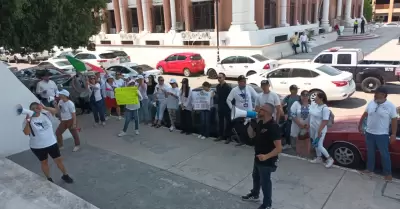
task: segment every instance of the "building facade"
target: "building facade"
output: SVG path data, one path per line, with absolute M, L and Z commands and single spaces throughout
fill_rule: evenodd
M 374 15 L 375 19 L 379 19 L 385 22 L 400 21 L 400 0 L 373 0 L 373 7 Z
M 330 31 L 333 25 L 337 24 L 351 26 L 353 18 L 361 17 L 364 0 L 219 0 L 218 4 L 213 0 L 110 0 L 105 9 L 100 13 L 105 20 L 101 28 L 101 33 L 93 38 L 96 44 L 111 45 L 207 45 L 217 45 L 216 31 L 218 25 L 220 46 L 246 46 L 270 44 L 288 40 L 294 32 L 311 32 L 315 34 L 325 31 Z

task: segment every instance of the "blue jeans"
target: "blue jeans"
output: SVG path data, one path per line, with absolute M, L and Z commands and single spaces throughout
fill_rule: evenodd
M 284 130 L 285 144 L 286 145 L 291 145 L 291 130 L 292 120 L 288 120 L 290 119 L 286 120 L 285 125 L 283 126 L 285 126 Z
M 202 122 L 201 127 L 200 134 L 205 137 L 209 137 L 210 125 L 210 110 L 201 110 L 200 113 L 200 118 Z
M 374 172 L 375 168 L 375 157 L 376 149 L 377 147 L 381 155 L 381 162 L 383 169 L 383 174 L 386 175 L 391 175 L 391 162 L 389 150 L 389 146 L 390 142 L 388 134 L 382 135 L 377 135 L 366 132 L 367 157 L 367 167 L 368 171 Z
M 142 120 L 142 121 L 146 123 L 151 122 L 151 119 L 149 109 L 149 103 L 150 103 L 149 99 L 143 99 L 141 102 L 141 106 L 139 110 L 139 116 Z
M 98 121 L 105 122 L 105 110 L 104 101 L 103 99 L 98 101 L 91 100 L 90 103 L 90 104 L 94 118 L 95 122 L 98 123 L 100 122 Z
M 250 192 L 255 196 L 259 196 L 260 191 L 260 187 L 262 189 L 263 193 L 263 201 L 262 206 L 266 208 L 267 207 L 271 207 L 272 205 L 272 190 L 271 173 L 276 171 L 277 167 L 272 167 L 260 165 L 258 164 L 254 161 L 253 172 L 252 171 L 253 184 L 253 188 Z
M 135 124 L 135 130 L 138 130 L 139 128 L 139 123 L 138 110 L 133 110 L 125 109 L 125 121 L 123 129 L 124 132 L 127 132 L 128 127 L 131 121 L 134 120 Z

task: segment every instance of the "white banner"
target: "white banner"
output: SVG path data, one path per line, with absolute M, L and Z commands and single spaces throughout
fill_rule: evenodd
M 196 110 L 210 110 L 211 97 L 213 93 L 212 91 L 208 92 L 204 91 L 193 91 L 191 97 L 192 97 L 192 101 L 193 109 Z

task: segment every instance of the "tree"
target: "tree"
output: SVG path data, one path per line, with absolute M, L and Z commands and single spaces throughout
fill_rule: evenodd
M 373 9 L 371 4 L 371 0 L 364 0 L 364 8 L 363 13 L 364 13 L 363 15 L 364 17 L 368 22 L 372 20 L 373 13 Z
M 57 46 L 76 49 L 81 46 L 86 46 L 89 42 L 89 38 L 100 31 L 100 26 L 103 20 L 97 12 L 94 12 L 106 7 L 107 0 L 0 0 L 0 46 L 17 51 L 21 51 L 22 46 L 25 50 L 40 51 L 47 50 Z

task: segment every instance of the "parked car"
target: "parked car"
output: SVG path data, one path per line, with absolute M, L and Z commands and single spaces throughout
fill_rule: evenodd
M 51 73 L 50 79 L 52 80 L 57 84 L 62 84 L 64 83 L 71 78 L 71 75 L 63 72 L 57 69 L 47 66 L 38 66 L 34 67 L 23 69 L 15 73 L 14 73 L 19 80 L 33 93 L 36 95 L 36 86 L 37 84 L 40 80 L 40 75 L 46 70 Z
M 73 57 L 78 53 L 83 52 L 79 50 L 75 51 L 70 50 L 68 51 L 58 51 L 54 53 L 52 57 L 49 58 L 49 60 L 63 59 L 67 59 L 66 58 L 67 55 Z
M 7 54 L 9 54 L 9 52 L 2 47 L 0 47 L 0 61 L 7 61 Z
M 109 50 L 112 52 L 119 58 L 121 64 L 122 63 L 131 62 L 131 58 L 130 57 L 126 52 L 119 50 Z
M 397 22 L 389 22 L 391 23 L 386 23 L 381 26 L 383 27 L 399 27 L 399 23 Z
M 18 68 L 16 67 L 12 67 L 9 63 L 2 61 L 0 61 L 0 63 L 1 63 L 7 66 L 7 67 L 10 71 L 14 73 L 18 71 Z
M 116 54 L 111 51 L 100 51 L 102 52 L 96 51 L 84 51 L 86 52 L 81 52 L 75 55 L 75 58 L 88 63 L 92 64 L 96 66 L 101 66 L 105 68 L 107 68 L 113 65 L 121 64 Z
M 118 65 L 114 65 L 106 69 L 111 75 L 113 75 L 117 72 L 121 72 L 124 76 L 125 77 L 135 77 L 139 75 L 142 75 L 146 77 L 150 75 L 153 75 L 157 77 L 161 74 L 159 70 L 157 69 L 155 69 L 147 65 L 139 65 L 135 63 L 127 62 L 128 63 L 123 63 Z
M 75 74 L 75 72 L 74 68 L 71 64 L 67 59 L 52 59 L 54 60 L 50 60 L 44 61 L 38 64 L 39 67 L 43 66 L 55 68 L 65 73 L 70 74 Z
M 41 61 L 46 60 L 50 57 L 49 51 L 45 50 L 42 52 L 24 52 L 16 53 L 13 55 L 13 59 L 15 62 L 16 63 L 23 62 L 27 62 L 30 64 Z
M 161 73 L 182 74 L 187 77 L 191 76 L 192 74 L 203 73 L 205 68 L 205 62 L 201 55 L 196 53 L 192 53 L 186 52 L 188 53 L 179 53 L 173 54 L 169 56 L 163 60 L 159 61 L 156 67 Z
M 289 87 L 294 84 L 298 86 L 302 90 L 308 90 L 310 93 L 310 100 L 314 100 L 318 92 L 323 92 L 326 94 L 329 101 L 334 101 L 343 100 L 353 95 L 356 89 L 355 83 L 353 79 L 353 75 L 349 72 L 341 71 L 327 65 L 308 63 L 292 63 L 288 64 L 285 64 L 273 70 L 264 73 L 252 75 L 248 77 L 248 83 L 260 86 L 262 80 L 268 79 L 270 81 L 271 87 L 278 94 L 289 94 Z
M 319 63 L 332 66 L 340 70 L 345 71 L 352 73 L 356 84 L 360 85 L 363 91 L 369 93 L 375 91 L 379 86 L 383 85 L 387 82 L 400 81 L 400 60 L 387 61 L 383 60 L 364 60 L 364 52 L 360 49 L 347 49 L 339 47 L 335 47 L 323 51 L 310 61 L 314 63 Z
M 230 56 L 225 58 L 217 63 L 215 67 L 208 68 L 206 74 L 209 78 L 216 79 L 219 72 L 220 73 L 224 73 L 227 77 L 232 78 L 236 78 L 242 75 L 248 76 L 264 72 L 268 70 L 274 69 L 279 66 L 277 60 L 270 59 L 264 56 L 259 54 L 248 56 Z

